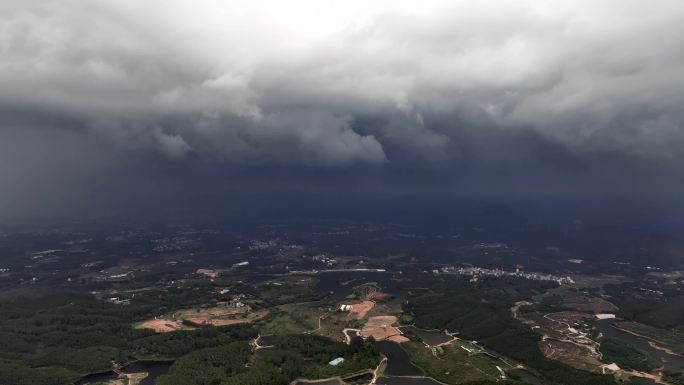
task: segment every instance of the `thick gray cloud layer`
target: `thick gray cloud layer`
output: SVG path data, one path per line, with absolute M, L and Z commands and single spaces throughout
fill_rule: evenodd
M 475 170 L 498 162 L 517 169 L 522 176 L 528 167 L 550 167 L 572 175 L 628 160 L 646 176 L 656 170 L 675 170 L 684 159 L 684 4 L 678 0 L 652 2 L 632 0 L 482 1 L 206 1 L 134 0 L 90 1 L 11 0 L 0 3 L 0 142 L 11 151 L 0 153 L 0 176 L 6 184 L 28 187 L 51 178 L 31 173 L 31 164 L 40 163 L 44 173 L 92 179 L 138 157 L 141 162 L 161 162 L 163 168 L 180 168 L 185 163 L 249 167 L 350 168 L 390 169 L 393 175 L 440 174 L 452 167 L 471 167 L 472 179 L 482 178 Z M 52 148 L 52 158 L 39 162 L 45 155 L 29 156 L 27 152 L 42 153 Z M 591 171 L 583 182 L 602 177 L 601 171 Z

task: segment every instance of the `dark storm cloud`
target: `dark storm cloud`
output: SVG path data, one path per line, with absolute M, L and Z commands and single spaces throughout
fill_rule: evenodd
M 58 185 L 68 197 L 66 178 L 82 192 L 115 175 L 128 186 L 152 179 L 181 195 L 190 188 L 181 185 L 192 175 L 206 175 L 191 186 L 198 189 L 257 189 L 276 181 L 291 186 L 324 189 L 330 186 L 360 186 L 379 191 L 469 191 L 475 194 L 538 191 L 644 193 L 646 182 L 665 191 L 681 191 L 682 183 L 678 167 L 684 159 L 684 7 L 680 1 L 474 1 L 439 2 L 353 1 L 343 3 L 322 1 L 257 2 L 104 1 L 100 2 L 9 0 L 0 5 L 0 139 L 2 146 L 0 176 L 5 186 L 0 196 L 6 203 L 23 197 L 28 207 L 36 190 Z

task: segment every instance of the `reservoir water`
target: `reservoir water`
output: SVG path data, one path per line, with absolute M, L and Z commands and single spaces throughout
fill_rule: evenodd
M 174 361 L 136 361 L 129 364 L 123 368 L 123 372 L 130 373 L 147 372 L 148 376 L 140 382 L 140 385 L 153 385 L 157 378 L 162 375 L 167 373 L 172 365 Z M 108 371 L 106 372 L 87 375 L 74 383 L 76 385 L 84 385 L 113 380 L 118 378 L 118 375 L 112 371 Z
M 128 373 L 147 372 L 148 376 L 141 381 L 139 385 L 153 385 L 158 377 L 169 372 L 169 368 L 173 365 L 173 361 L 137 361 L 130 364 L 124 368 L 124 372 Z
M 378 350 L 387 358 L 387 366 L 384 373 L 389 376 L 423 376 L 424 374 L 421 369 L 415 366 L 411 361 L 407 353 L 396 343 L 388 341 L 381 341 L 377 343 Z
M 617 339 L 630 344 L 647 353 L 664 364 L 665 369 L 672 371 L 676 371 L 684 367 L 684 357 L 673 355 L 661 350 L 653 348 L 646 339 L 619 330 L 612 327 L 613 322 L 610 320 L 603 320 L 595 322 L 597 327 L 605 337 Z
M 275 345 L 276 341 L 276 336 L 272 335 L 267 335 L 265 336 L 260 336 L 259 341 L 258 340 L 259 344 L 260 345 L 264 347 L 271 346 Z

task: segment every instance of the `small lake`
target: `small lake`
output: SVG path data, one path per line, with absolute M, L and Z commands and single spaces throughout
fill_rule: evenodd
M 162 375 L 167 374 L 170 368 L 173 365 L 173 361 L 136 361 L 126 366 L 123 371 L 127 373 L 148 372 L 148 376 L 140 382 L 140 385 L 153 385 L 158 377 Z
M 127 373 L 148 372 L 148 376 L 140 382 L 140 385 L 153 385 L 157 378 L 162 375 L 167 373 L 173 364 L 173 361 L 152 361 L 144 360 L 142 361 L 136 361 L 129 364 L 123 368 L 123 372 Z M 76 385 L 83 385 L 101 382 L 105 382 L 119 378 L 113 371 L 108 371 L 103 373 L 91 374 L 83 377 L 74 383 Z
M 275 348 L 269 347 L 265 347 L 267 348 L 262 348 L 255 351 L 254 354 L 256 359 L 258 360 L 262 359 L 267 355 L 269 351 L 273 350 Z
M 274 335 L 269 335 L 265 336 L 260 336 L 259 341 L 258 339 L 259 345 L 260 345 L 264 347 L 268 346 L 272 346 L 275 345 L 277 337 Z
M 343 330 L 343 333 L 350 339 L 352 339 L 359 336 L 358 332 L 354 330 Z
M 675 371 L 684 368 L 684 358 L 676 355 L 669 354 L 661 350 L 656 349 L 649 345 L 649 341 L 647 340 L 619 330 L 612 327 L 613 322 L 610 320 L 602 320 L 595 323 L 597 327 L 605 337 L 617 339 L 630 344 L 647 353 L 659 361 L 662 362 L 667 370 Z
M 421 340 L 430 345 L 433 346 L 450 341 L 453 338 L 440 331 L 432 330 L 426 330 L 418 328 L 414 326 L 406 326 L 401 328 L 402 331 L 407 337 L 411 338 L 412 335 L 418 336 Z
M 387 366 L 384 373 L 390 376 L 423 376 L 424 374 L 421 369 L 415 366 L 411 361 L 407 353 L 396 343 L 388 341 L 381 341 L 377 343 L 378 350 L 387 358 Z

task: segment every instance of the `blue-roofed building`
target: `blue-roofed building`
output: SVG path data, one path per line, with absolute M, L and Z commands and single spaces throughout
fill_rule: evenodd
M 344 358 L 340 357 L 338 357 L 329 362 L 329 365 L 333 366 L 337 366 L 338 365 L 344 361 Z

